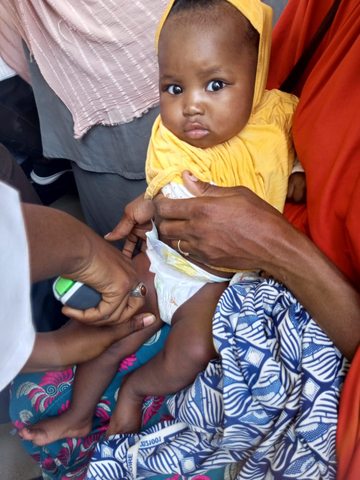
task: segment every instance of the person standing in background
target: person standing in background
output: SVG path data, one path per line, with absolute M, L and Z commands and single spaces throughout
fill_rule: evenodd
M 147 146 L 153 122 L 158 114 L 157 69 L 154 35 L 159 21 L 167 5 L 167 0 L 106 2 L 83 3 L 74 8 L 72 2 L 66 0 L 54 5 L 46 0 L 37 1 L 5 0 L 0 7 L 0 50 L 2 55 L 15 69 L 19 69 L 6 51 L 10 47 L 7 41 L 9 30 L 14 38 L 14 29 L 24 40 L 31 80 L 39 113 L 44 155 L 49 158 L 66 158 L 71 159 L 82 207 L 88 225 L 101 235 L 105 235 L 113 229 L 127 204 L 146 189 L 144 168 Z

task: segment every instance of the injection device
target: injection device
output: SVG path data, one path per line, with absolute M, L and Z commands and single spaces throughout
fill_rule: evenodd
M 97 306 L 100 302 L 103 296 L 97 291 L 87 285 L 80 282 L 76 282 L 70 279 L 66 279 L 61 277 L 58 277 L 53 284 L 53 291 L 54 295 L 60 302 L 73 308 L 83 310 Z

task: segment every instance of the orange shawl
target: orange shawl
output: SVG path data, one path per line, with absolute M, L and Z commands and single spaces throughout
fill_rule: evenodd
M 292 223 L 310 237 L 320 249 L 360 287 L 360 122 L 359 118 L 360 98 L 360 0 L 343 0 L 332 25 L 294 92 L 301 98 L 294 117 L 293 128 L 294 145 L 307 176 L 308 196 L 307 206 L 286 205 L 285 214 Z M 268 88 L 278 88 L 313 36 L 334 0 L 290 0 L 274 31 L 273 48 Z M 339 463 L 337 480 L 357 480 L 360 476 L 360 350 L 358 350 L 345 384 L 341 399 L 337 438 L 337 450 Z

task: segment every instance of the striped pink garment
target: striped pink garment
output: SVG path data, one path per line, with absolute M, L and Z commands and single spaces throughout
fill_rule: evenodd
M 6 63 L 12 67 L 23 79 L 30 83 L 30 75 L 24 54 L 20 36 L 13 23 L 11 18 L 1 2 L 0 3 L 0 53 Z
M 11 18 L 19 32 L 23 36 L 45 79 L 71 112 L 74 120 L 74 133 L 76 138 L 83 136 L 89 128 L 96 124 L 111 125 L 125 123 L 141 115 L 158 103 L 158 74 L 154 39 L 157 26 L 169 0 L 70 0 L 1 0 L 2 7 Z M 10 62 L 3 47 L 1 47 L 2 56 Z M 17 68 L 11 61 L 10 66 Z

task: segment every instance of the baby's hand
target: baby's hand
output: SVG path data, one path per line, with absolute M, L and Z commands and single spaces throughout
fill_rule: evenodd
M 126 241 L 124 247 L 123 252 L 127 257 L 132 258 L 135 249 L 140 239 L 144 241 L 142 246 L 142 250 L 145 250 L 146 233 L 152 229 L 152 225 L 151 221 L 155 214 L 155 210 L 152 201 L 144 199 L 144 193 L 125 207 L 124 214 L 121 220 L 114 230 L 105 236 L 105 239 L 109 241 L 115 241 L 126 237 Z
M 300 172 L 296 172 L 291 174 L 289 179 L 287 197 L 287 201 L 297 204 L 306 203 L 306 195 L 307 191 L 306 182 L 306 178 L 305 173 Z

